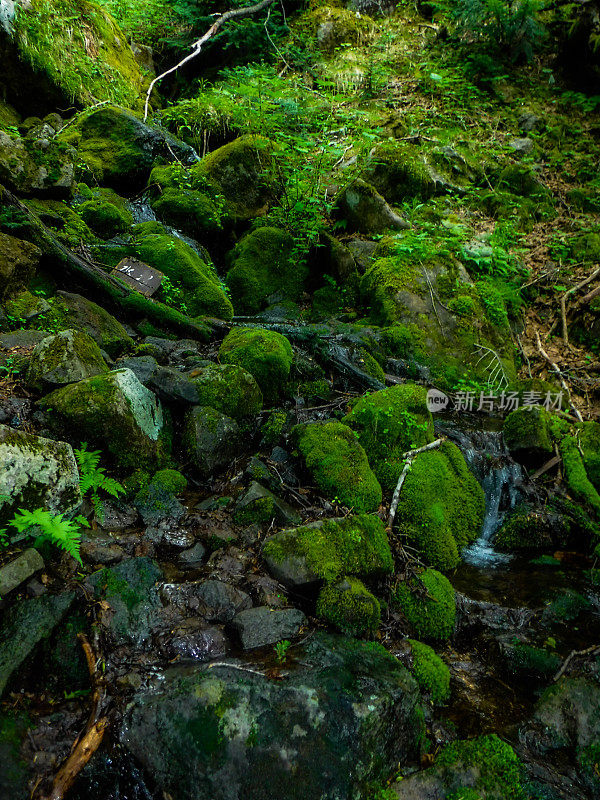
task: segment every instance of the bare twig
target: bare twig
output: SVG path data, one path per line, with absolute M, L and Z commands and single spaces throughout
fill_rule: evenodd
M 550 366 L 557 376 L 563 389 L 567 395 L 567 400 L 572 411 L 578 421 L 583 422 L 583 417 L 572 401 L 570 390 L 559 367 L 553 362 L 543 348 L 539 333 L 536 329 L 536 343 L 538 351 Z
M 193 44 L 191 52 L 174 66 L 165 71 L 153 79 L 148 88 L 145 101 L 144 120 L 145 122 L 148 116 L 150 98 L 155 85 L 161 80 L 174 72 L 200 54 L 202 48 L 217 32 L 222 25 L 231 20 L 243 18 L 257 13 L 272 4 L 275 0 L 263 0 L 251 6 L 235 9 L 231 9 L 224 13 L 219 15 L 211 27 L 205 33 L 202 37 Z
M 583 656 L 593 654 L 600 653 L 600 645 L 597 644 L 582 650 L 574 650 L 567 656 L 559 670 L 553 678 L 553 682 L 556 682 L 563 675 L 572 659 L 579 656 Z
M 392 529 L 399 501 L 401 489 L 410 468 L 415 457 L 420 453 L 437 448 L 445 441 L 445 437 L 442 437 L 420 448 L 408 451 L 401 456 L 405 461 L 405 465 L 400 475 L 392 498 L 388 520 L 388 526 L 390 530 Z
M 569 346 L 567 319 L 566 302 L 569 297 L 577 292 L 588 284 L 598 276 L 600 275 L 600 267 L 589 276 L 581 282 L 563 293 L 560 300 L 562 327 L 562 335 L 563 341 L 566 346 Z M 585 304 L 589 295 L 588 293 L 580 302 L 581 304 Z M 593 291 L 598 292 L 598 290 Z

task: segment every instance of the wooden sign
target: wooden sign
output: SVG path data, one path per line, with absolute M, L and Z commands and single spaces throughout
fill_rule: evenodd
M 128 257 L 121 260 L 111 273 L 114 277 L 118 277 L 128 285 L 147 297 L 151 297 L 160 287 L 164 276 L 161 272 L 134 258 Z

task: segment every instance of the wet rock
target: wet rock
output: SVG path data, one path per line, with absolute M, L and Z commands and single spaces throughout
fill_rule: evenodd
M 17 291 L 26 288 L 35 274 L 41 258 L 41 250 L 35 245 L 0 232 L 0 300 L 14 295 Z
M 175 793 L 180 800 L 209 797 L 215 800 L 276 800 L 300 792 L 305 800 L 362 796 L 360 788 L 370 781 L 382 781 L 415 753 L 423 727 L 416 684 L 403 667 L 380 646 L 319 634 L 297 651 L 297 666 L 277 682 L 264 677 L 255 666 L 233 661 L 231 666 L 168 671 L 155 688 L 138 692 L 128 710 L 121 729 L 121 742 L 140 762 L 164 792 Z
M 135 501 L 135 506 L 145 524 L 154 527 L 159 526 L 165 530 L 174 525 L 184 517 L 186 510 L 180 501 L 165 487 L 159 484 L 151 482 L 137 497 Z
M 235 521 L 239 524 L 270 523 L 274 518 L 278 525 L 292 525 L 301 523 L 301 518 L 298 512 L 263 486 L 253 481 L 247 491 L 236 506 Z
M 149 558 L 142 557 L 125 560 L 113 568 L 106 568 L 90 576 L 89 581 L 94 588 L 97 599 L 103 598 L 109 607 L 102 611 L 101 622 L 106 626 L 114 643 L 138 646 L 149 640 L 152 631 L 159 622 L 160 601 L 157 586 L 162 574 L 157 565 Z
M 14 589 L 44 567 L 44 561 L 38 551 L 33 548 L 28 548 L 16 558 L 12 560 L 0 568 L 0 597 L 4 596 Z
M 23 422 L 23 420 L 27 418 L 31 411 L 31 401 L 27 398 L 22 398 L 14 397 L 4 398 L 0 399 L 0 423 L 9 425 L 14 428 L 20 428 Z
M 64 330 L 57 334 L 46 338 L 35 347 L 30 360 L 27 375 L 28 384 L 39 389 L 50 389 L 108 372 L 108 368 L 97 344 L 85 333 L 72 330 Z
M 383 196 L 370 184 L 361 179 L 357 179 L 348 187 L 344 189 L 336 201 L 336 212 L 338 217 L 347 220 L 350 228 L 361 233 L 370 234 L 382 233 L 388 230 L 404 230 L 410 228 L 409 223 L 398 215 L 389 205 Z
M 263 647 L 285 639 L 292 638 L 298 634 L 301 627 L 306 621 L 305 615 L 298 609 L 274 609 L 264 606 L 245 610 L 237 614 L 232 621 L 231 626 L 237 635 L 244 650 L 248 650 Z
M 540 466 L 552 456 L 554 450 L 550 426 L 551 416 L 543 407 L 530 405 L 522 407 L 510 413 L 504 422 L 503 429 L 504 440 L 512 456 L 520 462 L 532 467 Z
M 193 533 L 183 526 L 178 525 L 171 521 L 166 520 L 157 526 L 151 526 L 147 528 L 144 534 L 145 539 L 157 546 L 163 545 L 164 546 L 178 548 L 190 548 L 195 539 Z
M 210 661 L 225 656 L 228 649 L 228 642 L 226 636 L 218 627 L 208 626 L 201 620 L 197 619 L 186 620 L 169 632 L 161 641 L 161 647 L 169 659 L 188 659 L 200 662 Z
M 243 438 L 238 425 L 234 420 L 213 408 L 202 406 L 195 406 L 186 413 L 185 424 L 184 445 L 194 467 L 202 477 L 208 477 L 213 473 L 229 466 L 234 459 L 243 452 Z
M 194 518 L 195 528 L 198 535 L 209 550 L 213 551 L 225 548 L 236 543 L 238 539 L 238 535 L 227 521 L 221 521 L 217 516 L 213 517 L 203 518 L 198 517 Z M 218 512 L 219 508 L 213 509 Z
M 142 385 L 131 370 L 123 369 L 96 376 L 56 390 L 38 402 L 44 408 L 51 408 L 57 424 L 65 426 L 71 436 L 78 435 L 85 440 L 108 449 L 123 467 L 137 468 L 156 465 L 164 456 L 163 419 L 162 406 L 153 393 Z
M 0 626 L 0 697 L 4 691 L 8 682 L 41 642 L 50 636 L 63 619 L 73 603 L 75 596 L 73 592 L 57 595 L 45 595 L 41 597 L 21 601 L 4 613 Z
M 86 562 L 95 565 L 114 564 L 120 562 L 125 556 L 125 552 L 123 548 L 114 541 L 113 537 L 100 534 L 95 535 L 86 533 L 82 542 L 80 551 L 82 559 Z
M 194 546 L 180 553 L 177 559 L 179 566 L 183 568 L 192 569 L 199 567 L 204 561 L 206 554 L 206 549 L 201 542 L 197 542 Z
M 3 467 L 0 471 L 0 525 L 5 524 L 19 508 L 24 507 L 30 510 L 41 507 L 55 514 L 72 512 L 78 508 L 81 502 L 81 495 L 79 485 L 79 474 L 72 448 L 69 444 L 40 437 L 19 431 L 0 424 L 0 463 Z
M 209 622 L 227 623 L 231 621 L 235 615 L 252 607 L 252 602 L 249 595 L 233 586 L 218 580 L 208 580 L 201 583 L 198 587 L 198 596 L 203 600 L 207 607 L 206 618 Z
M 527 628 L 536 615 L 536 610 L 525 608 L 507 608 L 490 602 L 475 600 L 456 592 L 456 632 L 462 632 L 473 627 L 481 627 L 495 631 L 520 630 Z
M 207 565 L 211 568 L 210 577 L 229 582 L 241 577 L 248 571 L 252 559 L 252 555 L 246 551 L 241 550 L 235 547 L 230 547 L 225 550 L 218 550 L 212 554 L 207 563 Z
M 267 576 L 254 574 L 247 577 L 247 581 L 252 595 L 255 601 L 256 605 L 272 608 L 280 608 L 288 606 L 288 600 L 282 585 L 275 580 Z
M 131 504 L 114 500 L 103 500 L 102 507 L 102 519 L 95 518 L 106 529 L 112 531 L 121 531 L 134 526 L 138 519 L 138 513 L 135 507 Z

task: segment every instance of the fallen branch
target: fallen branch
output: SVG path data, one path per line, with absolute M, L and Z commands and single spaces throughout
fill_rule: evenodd
M 563 341 L 566 346 L 569 346 L 567 319 L 566 302 L 568 297 L 574 294 L 584 287 L 597 277 L 600 275 L 600 268 L 597 268 L 591 275 L 575 286 L 563 293 L 560 300 L 562 327 L 562 335 Z M 600 289 L 596 289 L 591 293 L 586 296 L 576 305 L 585 304 L 586 300 L 589 302 L 590 294 L 595 297 L 594 292 L 598 293 Z
M 408 451 L 401 456 L 405 462 L 404 467 L 400 475 L 392 498 L 388 520 L 388 528 L 392 530 L 402 487 L 414 459 L 417 455 L 423 452 L 438 448 L 445 440 L 445 436 L 440 438 L 420 448 Z
M 222 25 L 231 20 L 238 19 L 253 15 L 259 12 L 272 4 L 275 0 L 262 0 L 254 5 L 237 9 L 231 9 L 224 13 L 219 15 L 213 24 L 200 39 L 193 43 L 191 52 L 174 66 L 165 71 L 153 79 L 148 88 L 146 96 L 144 114 L 144 121 L 146 121 L 148 116 L 150 98 L 155 85 L 164 78 L 171 74 L 200 54 L 202 48 L 217 32 Z
M 554 456 L 541 467 L 531 476 L 530 480 L 533 481 L 540 477 L 555 466 L 562 462 L 562 458 L 559 456 Z
M 600 645 L 593 645 L 593 646 L 580 650 L 573 650 L 566 658 L 561 667 L 554 677 L 552 682 L 556 682 L 563 675 L 572 659 L 576 657 L 600 653 Z
M 567 395 L 567 400 L 571 409 L 578 421 L 583 422 L 583 417 L 572 401 L 571 397 L 571 393 L 562 373 L 557 365 L 552 361 L 543 348 L 539 333 L 536 329 L 536 343 L 538 351 L 550 366 L 557 376 L 563 389 Z
M 104 717 L 98 719 L 98 714 L 104 695 L 104 689 L 103 682 L 97 671 L 97 660 L 90 644 L 85 634 L 81 633 L 77 636 L 83 648 L 93 689 L 92 706 L 86 727 L 82 733 L 75 742 L 68 758 L 55 776 L 51 792 L 46 800 L 62 800 L 74 783 L 77 777 L 101 744 L 105 732 L 108 726 L 108 719 Z

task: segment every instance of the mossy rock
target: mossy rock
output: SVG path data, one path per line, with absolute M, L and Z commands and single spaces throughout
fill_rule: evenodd
M 69 145 L 52 138 L 46 147 L 40 148 L 35 140 L 22 138 L 15 134 L 8 134 L 0 129 L 0 181 L 13 191 L 26 196 L 65 198 L 70 197 L 75 181 L 75 165 L 76 151 Z
M 235 420 L 227 416 L 214 408 L 202 406 L 195 406 L 186 413 L 184 422 L 183 445 L 194 470 L 203 478 L 208 478 L 213 474 L 231 465 L 235 458 L 241 454 L 244 444 L 243 437 L 239 427 Z
M 29 726 L 29 721 L 25 715 L 20 714 L 16 715 L 2 713 L 0 717 L 0 763 L 2 763 L 2 770 L 0 774 L 0 796 L 17 800 L 26 800 L 30 795 L 28 784 L 30 777 L 30 773 L 28 765 L 21 753 L 22 745 Z
M 515 459 L 530 466 L 539 466 L 550 458 L 554 450 L 550 428 L 550 415 L 542 406 L 523 406 L 510 413 L 503 424 L 503 434 L 506 445 Z
M 448 638 L 453 634 L 456 612 L 456 599 L 454 590 L 449 580 L 437 570 L 429 568 L 418 575 L 397 585 L 392 598 L 394 604 L 404 615 L 407 621 L 419 637 L 430 639 L 443 640 Z
M 372 185 L 361 179 L 357 178 L 348 186 L 341 190 L 335 201 L 334 213 L 337 219 L 345 220 L 349 229 L 358 232 L 371 235 L 384 233 L 390 230 L 401 230 L 409 228 L 409 224 L 394 211 L 383 196 Z
M 596 517 L 600 518 L 600 494 L 589 478 L 587 473 L 577 428 L 573 428 L 563 419 L 556 417 L 550 419 L 550 427 L 553 438 L 558 443 L 559 451 L 563 461 L 566 482 L 572 497 L 579 502 L 592 509 Z M 594 473 L 594 462 L 591 458 L 592 475 Z M 590 463 L 590 451 L 588 446 L 588 463 Z
M 108 239 L 125 232 L 133 225 L 133 217 L 125 201 L 109 189 L 100 189 L 90 193 L 90 197 L 86 198 L 76 209 L 89 228 L 102 238 Z
M 308 271 L 306 266 L 292 262 L 291 257 L 294 244 L 292 237 L 281 229 L 269 227 L 260 227 L 244 236 L 227 257 L 231 266 L 226 275 L 226 281 L 231 293 L 232 300 L 237 314 L 254 314 L 266 307 L 271 300 L 279 299 L 298 300 L 303 290 Z
M 151 483 L 160 486 L 169 492 L 176 496 L 183 494 L 186 490 L 188 486 L 188 482 L 185 476 L 177 470 L 168 468 L 157 471 L 152 478 Z
M 425 563 L 445 572 L 455 568 L 459 562 L 462 549 L 475 540 L 480 532 L 484 517 L 485 501 L 482 488 L 468 468 L 461 452 L 453 443 L 446 441 L 437 449 L 424 452 L 416 456 L 402 486 L 396 516 L 398 530 L 417 550 Z
M 434 437 L 432 416 L 426 405 L 426 390 L 418 385 L 406 383 L 393 386 L 361 397 L 342 421 L 358 433 L 358 440 L 366 452 L 373 470 L 384 489 L 388 492 L 393 491 L 403 466 L 403 454 L 407 451 L 424 445 L 432 441 Z
M 364 585 L 359 579 L 352 577 L 344 577 L 334 583 L 329 583 L 321 589 L 317 602 L 316 611 L 317 616 L 333 625 L 347 636 L 372 638 L 380 625 L 380 605 L 377 599 Z
M 436 186 L 419 148 L 413 145 L 408 145 L 398 142 L 388 142 L 378 147 L 372 154 L 368 164 L 363 174 L 366 181 L 370 182 L 389 202 L 400 204 L 407 200 L 414 198 L 425 200 L 432 196 L 436 190 Z
M 223 229 L 219 207 L 209 195 L 194 191 L 168 188 L 160 196 L 152 202 L 152 209 L 161 220 L 193 236 L 200 237 L 204 235 L 217 233 Z
M 158 465 L 166 460 L 168 444 L 161 405 L 154 395 L 142 385 L 130 369 L 122 369 L 89 378 L 56 390 L 38 401 L 42 407 L 51 411 L 54 418 L 65 427 L 69 434 L 108 450 L 123 468 Z
M 234 419 L 256 416 L 262 408 L 263 398 L 261 390 L 253 376 L 241 367 L 231 364 L 218 365 L 214 364 L 201 369 L 201 373 L 192 379 L 198 391 L 198 401 L 200 405 L 211 407 Z
M 354 10 L 333 4 L 331 5 L 320 5 L 310 9 L 299 19 L 298 27 L 303 33 L 311 36 L 318 49 L 330 54 L 344 46 L 360 44 L 363 38 L 370 30 L 372 22 L 366 14 L 357 14 Z
M 270 572 L 286 586 L 302 586 L 321 581 L 335 581 L 347 575 L 364 578 L 379 577 L 393 572 L 394 564 L 385 527 L 380 517 L 362 514 L 339 519 L 331 519 L 278 533 L 266 539 L 261 553 Z
M 517 508 L 504 521 L 494 537 L 494 545 L 498 550 L 506 552 L 535 552 L 551 549 L 553 545 L 553 527 L 548 517 L 536 511 L 525 508 Z
M 191 148 L 176 140 L 164 131 L 143 122 L 131 112 L 115 106 L 106 106 L 84 116 L 59 137 L 75 145 L 79 159 L 84 163 L 90 176 L 101 185 L 128 192 L 143 188 L 146 184 L 155 159 L 160 156 L 169 160 L 175 157 L 186 163 L 192 163 L 196 158 Z
M 598 492 L 600 492 L 600 423 L 591 421 L 582 423 L 578 427 L 578 436 L 581 447 L 583 451 L 583 461 L 587 476 Z
M 0 300 L 8 298 L 26 287 L 35 275 L 42 253 L 40 249 L 31 243 L 0 232 Z
M 79 214 L 65 202 L 59 200 L 32 198 L 26 201 L 27 206 L 56 236 L 59 241 L 71 249 L 77 249 L 83 242 L 89 245 L 96 245 L 100 240 Z
M 39 389 L 50 388 L 76 382 L 97 375 L 107 373 L 109 370 L 98 346 L 91 337 L 81 331 L 65 330 L 53 336 L 49 336 L 36 346 L 31 357 L 27 373 L 28 384 Z
M 265 403 L 269 404 L 274 402 L 282 391 L 289 378 L 293 357 L 292 347 L 288 339 L 279 333 L 258 328 L 235 328 L 225 338 L 219 350 L 219 357 L 222 363 L 238 365 L 254 376 L 261 389 Z
M 205 156 L 190 172 L 193 181 L 207 180 L 225 199 L 228 214 L 235 223 L 244 223 L 266 214 L 277 193 L 275 183 L 271 175 L 272 165 L 272 145 L 265 137 L 251 135 L 245 135 Z
M 134 244 L 135 254 L 144 262 L 164 273 L 174 285 L 183 291 L 188 315 L 192 316 L 205 315 L 227 320 L 233 317 L 233 308 L 223 289 L 220 281 L 212 265 L 206 263 L 190 245 L 178 238 L 159 234 L 150 234 L 135 239 Z
M 102 307 L 80 295 L 66 292 L 59 291 L 54 299 L 51 312 L 43 316 L 41 324 L 49 324 L 52 328 L 61 330 L 70 329 L 78 330 L 87 334 L 104 350 L 113 358 L 133 349 L 133 341 L 119 321 Z
M 302 457 L 304 465 L 319 488 L 329 498 L 358 512 L 376 511 L 382 500 L 382 489 L 369 464 L 367 456 L 351 428 L 339 422 L 326 422 L 297 425 L 292 432 L 292 438 Z
M 511 164 L 503 169 L 499 176 L 499 188 L 507 189 L 514 194 L 525 197 L 542 197 L 548 194 L 548 191 L 544 185 L 539 179 L 535 171 L 530 167 L 520 164 Z
M 435 705 L 443 705 L 450 696 L 450 672 L 448 667 L 429 645 L 409 638 L 413 663 L 411 671 L 422 691 L 431 697 L 431 702 Z

